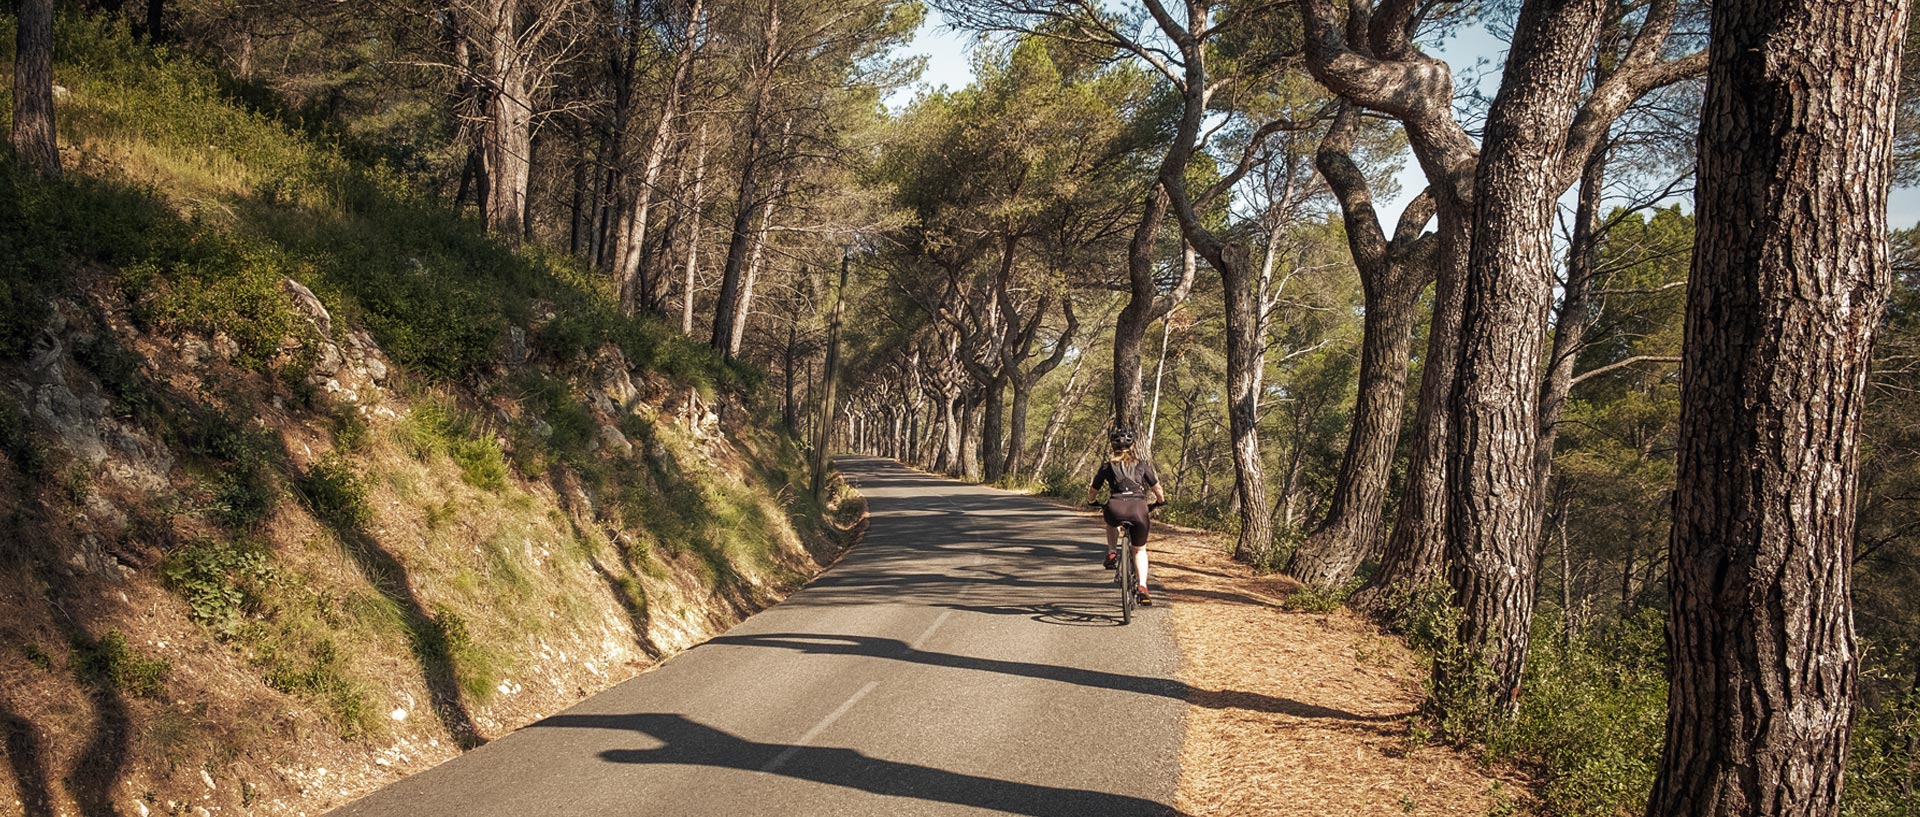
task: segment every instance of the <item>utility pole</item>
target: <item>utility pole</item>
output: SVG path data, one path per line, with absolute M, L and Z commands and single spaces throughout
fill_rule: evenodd
M 829 324 L 828 343 L 822 380 L 822 397 L 820 407 L 820 420 L 815 427 L 814 448 L 812 454 L 812 491 L 816 499 L 824 501 L 827 482 L 828 452 L 836 414 L 835 403 L 839 370 L 840 334 L 845 292 L 849 272 L 851 247 L 844 247 L 838 287 L 836 291 Z

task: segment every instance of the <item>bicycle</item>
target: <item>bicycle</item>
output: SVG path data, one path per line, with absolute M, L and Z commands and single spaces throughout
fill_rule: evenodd
M 1115 573 L 1117 585 L 1121 594 L 1121 625 L 1128 625 L 1138 601 L 1138 583 L 1135 577 L 1136 564 L 1131 543 L 1132 523 L 1122 521 L 1116 544 L 1116 551 L 1120 556 Z M 1152 503 L 1147 506 L 1149 514 L 1165 503 Z M 1095 502 L 1089 505 L 1104 508 L 1105 503 Z

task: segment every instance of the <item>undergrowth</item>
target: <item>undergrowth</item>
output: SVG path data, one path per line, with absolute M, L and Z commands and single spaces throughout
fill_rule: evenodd
M 117 691 L 138 696 L 153 697 L 160 694 L 170 669 L 169 663 L 163 660 L 146 658 L 134 650 L 120 630 L 111 630 L 97 638 L 77 633 L 73 640 L 73 671 L 88 686 L 100 691 Z

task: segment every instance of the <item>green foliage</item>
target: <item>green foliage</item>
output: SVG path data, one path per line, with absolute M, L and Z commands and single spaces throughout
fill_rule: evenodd
M 358 470 L 350 460 L 336 453 L 328 456 L 313 464 L 299 481 L 299 491 L 306 504 L 319 519 L 338 531 L 358 531 L 370 520 L 371 511 L 367 504 L 368 489 Z
M 199 410 L 191 412 L 184 430 L 184 442 L 189 452 L 204 461 L 213 495 L 208 509 L 217 523 L 230 530 L 244 532 L 254 530 L 269 517 L 280 500 L 276 471 L 280 454 L 273 432 L 263 427 L 246 424 L 220 412 Z
M 1519 715 L 1494 731 L 1487 744 L 1494 757 L 1514 757 L 1544 770 L 1544 784 L 1537 789 L 1540 813 L 1554 817 L 1604 817 L 1640 811 L 1651 791 L 1665 733 L 1667 693 L 1664 646 L 1664 615 L 1653 609 L 1624 620 L 1604 622 L 1574 634 L 1563 633 L 1556 621 L 1546 620 L 1535 629 Z
M 441 454 L 450 457 L 458 467 L 464 481 L 475 487 L 491 491 L 503 489 L 508 484 L 508 473 L 504 454 L 495 440 L 476 419 L 444 400 L 426 400 L 418 404 L 408 416 L 404 428 L 405 440 L 409 448 L 419 457 Z
M 76 634 L 73 641 L 74 655 L 72 669 L 82 682 L 102 692 L 116 691 L 134 695 L 150 697 L 159 695 L 170 667 L 167 661 L 142 657 L 130 646 L 124 634 L 117 630 L 110 630 L 97 640 L 85 634 Z
M 1857 715 L 1850 745 L 1841 813 L 1845 817 L 1901 817 L 1920 813 L 1920 689 L 1911 688 L 1861 708 Z
M 331 639 L 321 638 L 304 649 L 291 648 L 284 642 L 267 641 L 259 651 L 256 661 L 263 667 L 265 680 L 270 687 L 280 692 L 310 697 L 324 704 L 333 723 L 348 738 L 366 736 L 378 722 L 367 699 L 366 689 L 348 675 L 336 646 Z
M 1306 586 L 1288 595 L 1284 604 L 1285 608 L 1297 612 L 1326 613 L 1339 609 L 1345 602 L 1359 587 L 1363 580 L 1357 578 L 1342 585 L 1329 587 Z
M 264 612 L 276 577 L 269 550 L 264 544 L 249 540 L 229 541 L 201 540 L 168 554 L 160 565 L 160 574 L 164 583 L 187 602 L 190 616 L 195 622 L 207 627 L 223 639 L 231 639 L 238 635 L 248 619 Z

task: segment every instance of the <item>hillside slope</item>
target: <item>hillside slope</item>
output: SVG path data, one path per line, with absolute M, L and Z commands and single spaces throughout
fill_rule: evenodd
M 392 173 L 193 60 L 142 47 L 110 26 L 65 20 L 59 34 L 62 132 L 68 179 L 44 184 L 0 165 L 0 516 L 8 527 L 0 561 L 0 719 L 8 761 L 0 814 L 313 813 L 549 713 L 710 635 L 795 588 L 835 556 L 860 512 L 857 498 L 822 507 L 805 494 L 801 454 L 751 398 L 753 373 L 730 367 L 658 323 L 620 318 L 605 283 L 568 262 L 499 244 Z

